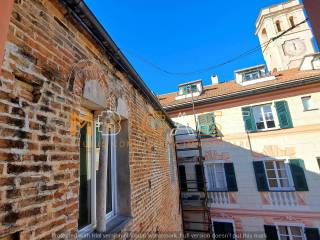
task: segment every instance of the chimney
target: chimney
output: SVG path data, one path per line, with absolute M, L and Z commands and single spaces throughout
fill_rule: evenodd
M 211 79 L 212 85 L 216 85 L 219 84 L 219 80 L 217 75 L 215 74 L 211 76 Z

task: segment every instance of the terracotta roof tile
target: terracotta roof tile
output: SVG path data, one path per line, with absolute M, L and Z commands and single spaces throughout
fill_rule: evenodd
M 292 69 L 290 70 L 282 71 L 272 75 L 276 77 L 276 79 L 249 85 L 245 86 L 238 84 L 235 80 L 223 83 L 218 84 L 216 85 L 204 86 L 204 92 L 199 96 L 194 98 L 195 100 L 204 99 L 211 97 L 223 96 L 227 94 L 234 93 L 266 86 L 270 86 L 277 83 L 283 83 L 287 82 L 306 78 L 316 76 L 320 76 L 320 70 L 300 71 L 297 69 Z M 158 96 L 159 101 L 164 107 L 169 106 L 175 104 L 190 102 L 192 100 L 189 98 L 178 100 L 174 100 L 177 96 L 177 92 L 172 93 L 164 94 Z

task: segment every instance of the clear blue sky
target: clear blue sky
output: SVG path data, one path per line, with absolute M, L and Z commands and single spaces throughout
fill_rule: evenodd
M 232 80 L 234 70 L 264 63 L 261 51 L 235 62 L 220 68 L 203 73 L 190 76 L 172 76 L 159 71 L 132 55 L 133 52 L 171 72 L 190 72 L 220 63 L 257 46 L 259 42 L 255 34 L 255 22 L 261 8 L 286 0 L 248 0 L 244 1 L 234 0 L 225 1 L 209 0 L 163 0 L 159 1 L 141 0 L 84 0 L 140 75 L 150 88 L 158 94 L 176 91 L 178 84 L 198 79 L 202 79 L 206 85 L 210 83 L 210 77 L 213 73 L 218 74 L 220 81 Z

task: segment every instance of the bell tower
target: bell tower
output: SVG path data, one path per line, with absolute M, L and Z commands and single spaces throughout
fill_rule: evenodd
M 296 26 L 297 25 L 305 20 L 306 18 L 303 5 L 297 0 L 289 0 L 289 1 L 275 5 L 262 9 L 256 23 L 256 34 L 259 38 L 265 60 L 267 64 L 269 71 L 280 71 L 299 67 L 305 55 L 316 53 L 312 42 L 313 36 L 312 32 L 307 22 Z M 273 38 L 278 36 L 295 25 L 296 27 L 279 38 L 274 41 L 269 41 Z

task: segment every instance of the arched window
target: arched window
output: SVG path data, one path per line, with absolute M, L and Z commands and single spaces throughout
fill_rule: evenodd
M 277 31 L 280 32 L 282 31 L 280 22 L 278 19 L 276 22 Z
M 290 17 L 289 18 L 289 19 L 291 27 L 294 27 L 295 25 L 294 21 L 294 17 L 292 16 Z
M 268 41 L 268 37 L 266 29 L 264 28 L 261 33 L 262 43 L 264 43 Z

